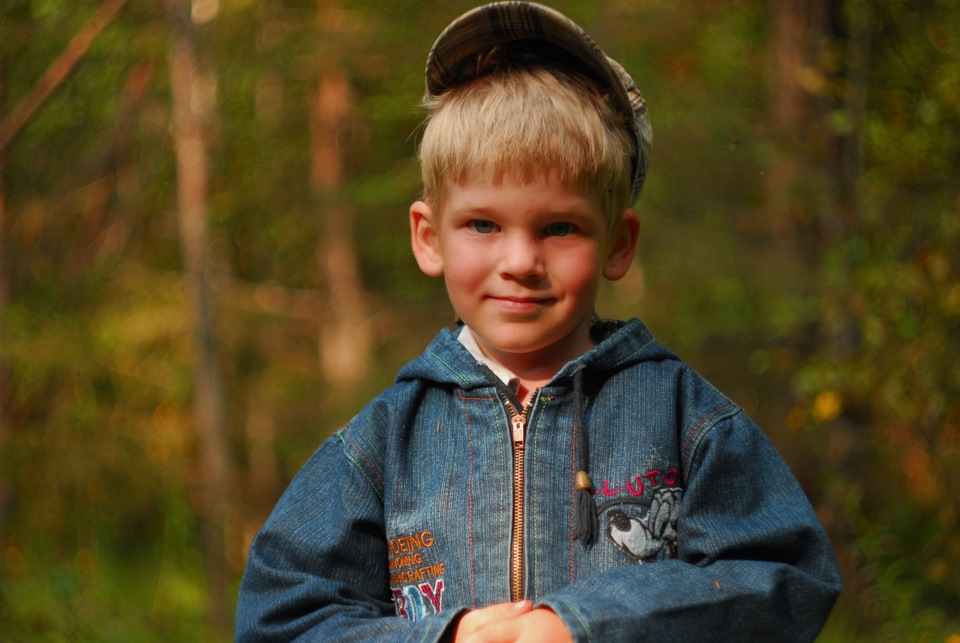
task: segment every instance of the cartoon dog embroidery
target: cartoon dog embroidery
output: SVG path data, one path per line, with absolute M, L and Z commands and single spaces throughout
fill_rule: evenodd
M 609 512 L 607 520 L 607 535 L 618 549 L 641 564 L 676 557 L 676 526 L 683 490 L 679 488 L 664 488 L 656 490 L 649 509 L 645 515 L 638 517 L 629 515 L 618 509 L 614 509 Z

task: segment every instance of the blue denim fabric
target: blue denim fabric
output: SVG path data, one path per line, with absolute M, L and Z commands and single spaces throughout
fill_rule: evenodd
M 650 637 L 708 640 L 812 640 L 825 622 L 841 586 L 834 554 L 802 490 L 764 434 L 741 410 L 654 340 L 641 323 L 632 319 L 591 351 L 566 365 L 536 397 L 527 424 L 525 489 L 524 595 L 556 611 L 578 641 L 632 641 Z M 437 641 L 462 610 L 510 600 L 513 465 L 508 413 L 496 389 L 452 332 L 443 330 L 422 355 L 402 369 L 393 385 L 321 446 L 290 485 L 252 545 L 239 594 L 237 640 Z M 584 461 L 593 481 L 600 531 L 596 546 L 586 550 L 574 537 L 574 476 Z M 577 462 L 572 375 L 582 369 L 587 453 Z

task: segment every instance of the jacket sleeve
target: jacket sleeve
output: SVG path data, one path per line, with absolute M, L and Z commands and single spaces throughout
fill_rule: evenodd
M 251 544 L 246 567 L 240 586 L 236 624 L 236 641 L 437 641 L 457 611 L 433 615 L 415 623 L 396 616 L 390 598 L 387 546 L 383 519 L 382 484 L 378 485 L 377 470 L 363 462 L 363 453 L 350 449 L 343 430 L 325 442 L 298 473 Z
M 766 436 L 745 414 L 737 410 L 712 424 L 704 422 L 687 438 L 693 442 L 687 468 L 687 482 L 677 524 L 677 559 L 615 569 L 597 576 L 581 579 L 544 599 L 543 603 L 561 616 L 576 641 L 690 640 L 705 641 L 765 640 L 778 641 L 812 641 L 820 631 L 840 591 L 840 577 L 834 553 L 804 493 Z

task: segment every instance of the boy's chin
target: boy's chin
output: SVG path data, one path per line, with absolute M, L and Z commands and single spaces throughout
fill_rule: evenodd
M 549 358 L 560 359 L 565 363 L 592 348 L 593 344 L 588 331 L 577 329 L 566 332 L 562 329 L 551 329 L 552 332 L 523 329 L 521 324 L 516 328 L 507 328 L 501 327 L 485 333 L 481 332 L 478 337 L 478 341 L 485 353 L 494 358 L 508 359 L 513 358 L 519 359 L 534 357 L 541 359 Z

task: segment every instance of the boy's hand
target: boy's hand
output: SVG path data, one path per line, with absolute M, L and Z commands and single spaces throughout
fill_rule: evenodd
M 546 608 L 533 609 L 531 601 L 526 600 L 515 603 L 503 603 L 467 612 L 457 623 L 453 638 L 454 643 L 500 643 L 573 642 L 570 634 L 561 620 L 553 611 Z

